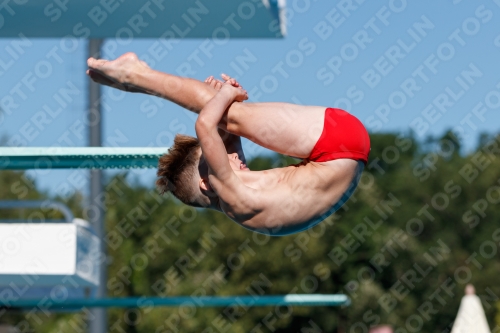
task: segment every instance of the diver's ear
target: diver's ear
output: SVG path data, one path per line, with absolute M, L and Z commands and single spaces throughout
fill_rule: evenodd
M 209 179 L 201 178 L 200 177 L 199 186 L 202 191 L 212 191 L 212 189 L 208 180 Z

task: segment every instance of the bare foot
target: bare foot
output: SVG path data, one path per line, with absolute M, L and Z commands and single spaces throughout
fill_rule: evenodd
M 143 61 L 139 60 L 137 56 L 133 53 L 126 53 L 116 59 L 111 61 L 101 59 L 89 58 L 87 62 L 89 69 L 85 72 L 92 80 L 98 83 L 116 88 L 128 92 L 133 92 L 150 93 L 134 84 L 134 74 L 140 73 L 151 68 Z

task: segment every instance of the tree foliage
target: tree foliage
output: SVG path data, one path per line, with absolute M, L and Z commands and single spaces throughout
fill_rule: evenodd
M 500 287 L 496 282 L 500 266 L 498 247 L 500 243 L 500 149 L 500 137 L 482 136 L 480 148 L 465 156 L 460 154 L 460 145 L 451 132 L 420 145 L 413 137 L 390 134 L 373 135 L 370 160 L 355 194 L 337 213 L 310 230 L 285 237 L 271 237 L 246 231 L 220 213 L 183 206 L 171 196 L 160 197 L 153 188 L 128 185 L 125 174 L 111 178 L 106 188 L 108 264 L 108 294 L 112 297 L 151 295 L 162 296 L 191 295 L 193 301 L 180 308 L 113 309 L 109 311 L 109 332 L 367 332 L 372 325 L 389 324 L 403 332 L 441 332 L 450 328 L 456 316 L 465 285 L 474 283 L 492 328 L 498 318 Z M 352 306 L 341 308 L 274 307 L 246 308 L 240 305 L 224 308 L 194 308 L 199 295 L 265 295 L 287 293 L 345 293 L 352 298 Z M 75 315 L 63 316 L 57 315 L 40 325 L 30 321 L 40 332 L 70 332 L 70 321 L 86 324 Z M 279 156 L 257 157 L 249 163 L 250 169 L 264 169 L 290 163 L 292 159 Z M 21 174 L 4 172 L 0 174 L 0 190 L 3 198 L 13 197 L 12 185 Z M 82 198 L 74 197 L 71 206 L 80 213 L 76 203 Z M 30 196 L 44 196 L 33 189 Z

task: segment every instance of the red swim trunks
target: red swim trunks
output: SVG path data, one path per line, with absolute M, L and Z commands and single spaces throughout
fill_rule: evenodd
M 367 131 L 361 122 L 354 116 L 340 109 L 330 108 L 325 109 L 325 118 L 323 131 L 318 141 L 314 147 L 309 158 L 310 161 L 319 162 L 323 162 L 345 158 L 349 159 L 360 160 L 367 164 L 370 147 L 370 140 Z

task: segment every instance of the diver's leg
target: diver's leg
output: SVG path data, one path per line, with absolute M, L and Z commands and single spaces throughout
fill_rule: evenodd
M 89 68 L 86 73 L 96 82 L 122 90 L 132 92 L 139 92 L 153 95 L 164 98 L 198 114 L 204 106 L 217 92 L 214 88 L 203 82 L 193 79 L 176 76 L 154 70 L 132 53 L 127 53 L 112 61 L 90 58 L 87 62 Z
M 227 129 L 231 133 L 244 137 L 264 147 L 277 152 L 297 157 L 307 158 L 322 133 L 325 107 L 303 106 L 285 103 L 233 103 L 229 108 L 220 127 Z M 133 53 L 127 53 L 112 61 L 91 59 L 88 60 L 89 71 L 87 72 L 94 81 L 127 91 L 147 93 L 161 97 L 173 102 L 195 113 L 199 113 L 205 105 L 218 91 L 206 83 L 192 79 L 152 70 Z

